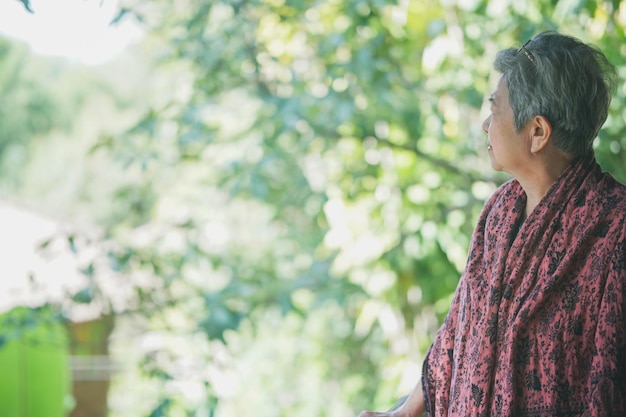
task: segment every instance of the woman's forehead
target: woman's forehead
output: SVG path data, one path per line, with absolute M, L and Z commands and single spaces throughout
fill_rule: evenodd
M 506 100 L 504 99 L 508 100 L 509 93 L 508 88 L 504 79 L 504 77 L 501 77 L 498 82 L 496 86 L 496 88 L 492 94 L 492 99 L 494 99 L 497 101 Z

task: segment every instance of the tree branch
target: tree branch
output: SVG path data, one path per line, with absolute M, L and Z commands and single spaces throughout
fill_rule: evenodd
M 416 146 L 412 146 L 403 144 L 398 144 L 385 139 L 375 138 L 378 142 L 386 145 L 391 148 L 409 151 L 426 160 L 433 165 L 448 171 L 459 176 L 470 180 L 470 182 L 474 182 L 478 180 L 471 173 L 464 171 L 444 160 L 436 158 L 419 150 Z

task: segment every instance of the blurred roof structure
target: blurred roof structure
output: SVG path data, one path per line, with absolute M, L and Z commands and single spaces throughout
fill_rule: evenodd
M 100 256 L 93 248 L 75 250 L 67 239 L 69 228 L 62 224 L 32 210 L 16 203 L 0 200 L 0 276 L 0 314 L 18 306 L 38 307 L 48 303 L 61 305 L 67 318 L 73 321 L 84 321 L 94 319 L 105 313 L 109 313 L 112 307 L 107 300 L 116 299 L 116 310 L 123 309 L 129 295 L 130 286 L 119 285 L 121 280 L 114 275 L 112 271 L 98 268 L 99 274 L 86 274 L 81 271 Z M 89 301 L 75 302 L 72 297 L 82 291 L 88 291 L 93 287 L 94 281 L 103 296 Z

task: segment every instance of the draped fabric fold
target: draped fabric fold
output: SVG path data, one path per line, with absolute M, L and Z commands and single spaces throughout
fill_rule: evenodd
M 601 171 L 592 155 L 574 162 L 558 179 L 535 209 L 524 219 L 526 196 L 517 180 L 511 180 L 499 188 L 486 204 L 473 235 L 466 267 L 458 286 L 448 315 L 425 359 L 422 380 L 428 414 L 436 417 L 505 416 L 531 417 L 580 416 L 626 416 L 626 188 Z

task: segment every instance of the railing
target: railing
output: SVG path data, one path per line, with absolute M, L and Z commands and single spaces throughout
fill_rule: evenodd
M 72 377 L 73 381 L 106 381 L 110 380 L 112 375 L 121 370 L 120 366 L 115 364 L 108 355 L 75 355 L 70 357 L 70 364 L 72 372 Z

